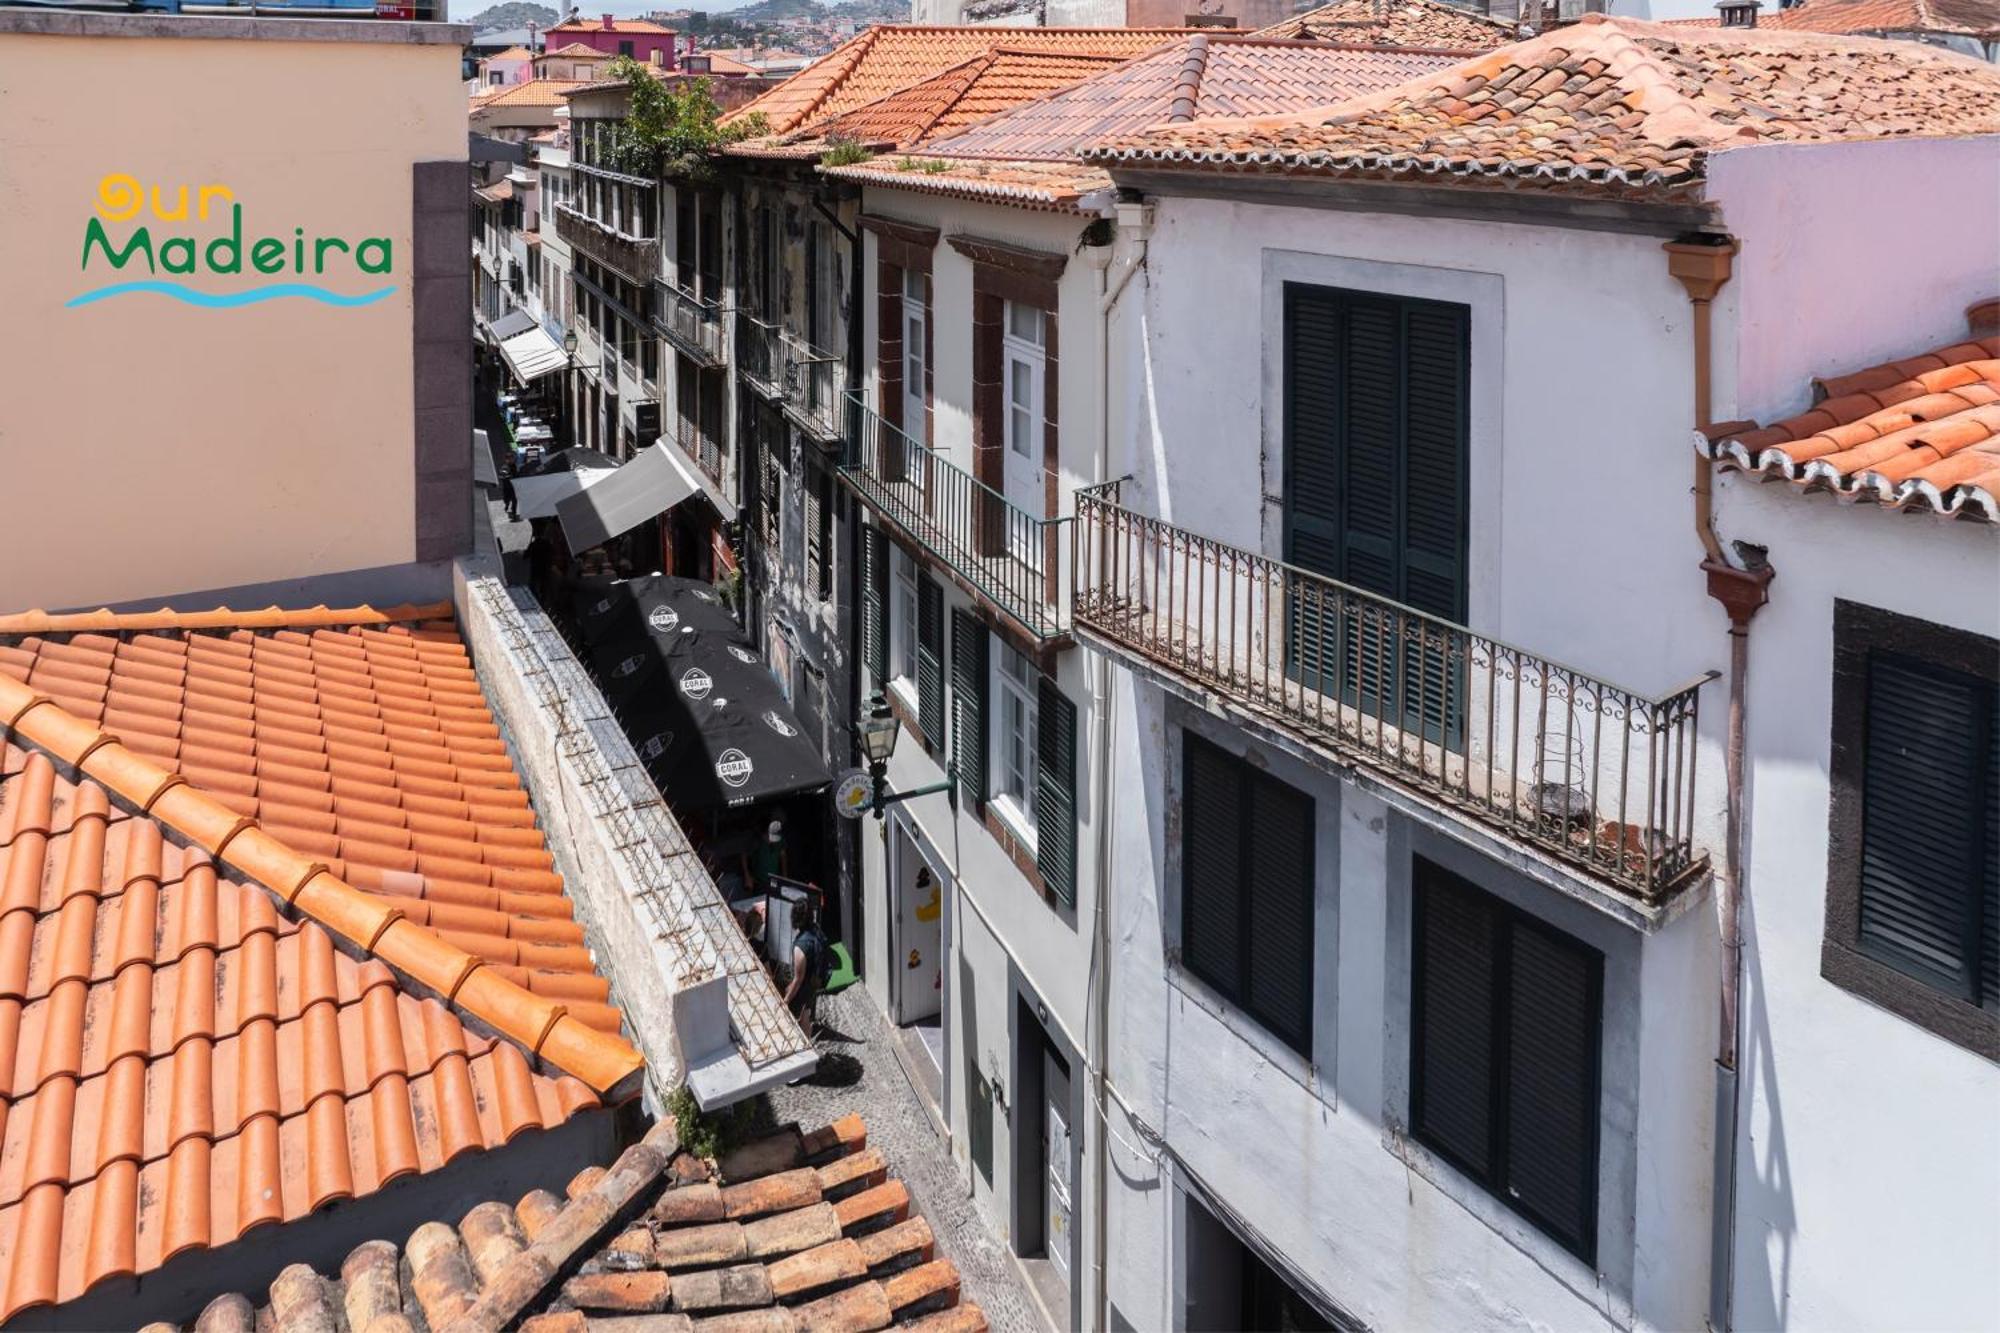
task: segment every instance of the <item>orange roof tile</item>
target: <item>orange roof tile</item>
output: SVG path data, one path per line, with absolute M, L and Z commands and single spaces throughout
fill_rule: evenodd
M 584 86 L 583 82 L 540 78 L 535 78 L 501 88 L 490 95 L 482 95 L 474 100 L 479 110 L 503 106 L 530 107 L 555 107 L 563 105 L 565 94 Z
M 1953 517 L 2000 521 L 2000 337 L 1988 337 L 1943 346 L 1926 354 L 1815 382 L 1816 403 L 1810 410 L 1767 427 L 1743 430 L 1739 424 L 1723 429 L 1705 450 L 1723 467 L 1791 482 L 1805 490 L 1827 490 L 1842 498 L 1931 511 Z
M 645 20 L 629 19 L 613 19 L 608 28 L 599 20 L 576 19 L 558 24 L 546 30 L 549 38 L 561 33 L 566 36 L 582 32 L 609 31 L 636 34 L 673 34 L 679 30 Z
M 145 1272 L 188 1249 L 225 1244 L 251 1226 L 292 1218 L 567 1118 L 577 1110 L 629 1095 L 642 1062 L 625 1041 L 456 633 L 435 623 L 211 635 L 148 632 L 161 613 L 117 619 L 98 630 L 0 645 L 0 1089 L 0 1320 L 26 1307 L 71 1299 L 102 1278 Z M 458 1014 L 475 1018 L 492 1039 L 466 1030 Z
M 545 59 L 553 57 L 576 58 L 574 57 L 611 59 L 612 57 L 583 42 L 572 42 L 566 45 L 544 52 L 536 59 Z
M 1760 28 L 1767 26 L 1786 30 L 1853 35 L 1934 34 L 1974 36 L 1988 41 L 2000 35 L 2000 8 L 1990 0 L 1809 0 L 1761 17 Z
M 1283 119 L 1200 121 L 1111 138 L 1084 151 L 1087 159 L 1107 163 L 1476 180 L 1498 178 L 1516 184 L 1638 191 L 1674 190 L 1700 181 L 1710 154 L 1759 143 L 2000 133 L 2000 71 L 1982 61 L 1920 45 L 1749 29 L 1675 27 L 1594 16 L 1388 91 Z
M 690 53 L 690 58 L 707 57 L 709 73 L 734 76 L 755 74 L 756 70 L 752 66 L 733 56 L 719 51 L 710 50 Z
M 927 157 L 884 157 L 862 164 L 821 169 L 826 175 L 863 184 L 907 189 L 1042 210 L 1068 212 L 1081 211 L 1088 196 L 1112 188 L 1110 174 L 1098 168 L 1072 162 L 968 159 Z
M 939 74 L 999 45 L 1014 50 L 1136 56 L 1182 34 L 1182 29 L 1100 28 L 992 28 L 959 26 L 875 25 L 757 98 L 730 112 L 724 124 L 762 114 L 771 134 L 787 134 L 828 117 L 843 114 Z
M 1256 36 L 1338 42 L 1349 44 L 1466 50 L 1473 51 L 1492 49 L 1515 40 L 1514 25 L 1441 0 L 1340 0 L 1293 17 L 1257 31 Z
M 484 58 L 483 64 L 495 61 L 530 60 L 534 58 L 534 54 L 525 47 L 517 45 Z

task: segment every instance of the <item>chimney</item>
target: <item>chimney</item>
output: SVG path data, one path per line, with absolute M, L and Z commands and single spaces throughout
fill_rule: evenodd
M 537 28 L 535 22 L 531 21 L 527 24 L 527 38 L 526 47 L 532 55 L 536 49 L 536 42 Z
M 686 35 L 686 54 L 692 56 L 696 50 L 696 35 L 691 33 Z
M 606 31 L 611 31 L 615 30 L 615 23 L 613 13 L 606 12 L 602 15 L 601 24 L 602 29 Z
M 1758 13 L 1762 6 L 1760 0 L 1722 0 L 1715 6 L 1719 13 L 1721 26 L 1727 28 L 1740 28 L 1753 29 L 1757 27 Z

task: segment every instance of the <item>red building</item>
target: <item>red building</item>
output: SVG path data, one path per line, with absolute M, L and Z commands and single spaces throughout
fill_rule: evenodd
M 617 19 L 607 12 L 596 22 L 573 19 L 549 28 L 547 35 L 547 50 L 581 42 L 607 55 L 627 55 L 645 64 L 656 64 L 670 70 L 677 67 L 676 30 L 644 20 Z

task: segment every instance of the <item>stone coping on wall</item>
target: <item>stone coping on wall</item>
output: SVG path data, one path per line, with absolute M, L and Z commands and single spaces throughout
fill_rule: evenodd
M 365 19 L 330 19 L 252 16 L 248 14 L 170 15 L 89 12 L 0 7 L 0 34 L 43 35 L 77 37 L 116 37 L 323 42 L 466 46 L 473 38 L 473 28 L 466 24 Z

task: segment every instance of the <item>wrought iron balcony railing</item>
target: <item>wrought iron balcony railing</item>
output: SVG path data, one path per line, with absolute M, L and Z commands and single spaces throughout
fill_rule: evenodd
M 685 417 L 677 417 L 674 426 L 674 440 L 680 451 L 696 462 L 712 482 L 721 485 L 723 456 L 720 442 L 711 434 L 703 430 L 694 422 Z
M 655 328 L 680 350 L 699 364 L 712 367 L 725 364 L 728 357 L 723 307 L 717 302 L 704 300 L 692 291 L 657 277 L 653 282 L 654 301 L 653 320 Z
M 826 443 L 841 439 L 847 382 L 845 360 L 781 330 L 779 337 L 780 383 L 783 401 L 802 427 Z
M 736 313 L 737 341 L 737 366 L 741 374 L 768 397 L 776 397 L 780 391 L 781 369 L 778 326 L 739 309 Z
M 959 579 L 1038 638 L 1051 638 L 1067 632 L 1061 595 L 1062 518 L 1044 518 L 1018 506 L 1001 493 L 887 422 L 853 393 L 846 395 L 848 427 L 842 476 L 864 502 L 953 571 Z
M 1693 838 L 1699 689 L 1714 673 L 1661 697 L 1645 696 L 1330 578 L 1195 534 L 1121 506 L 1116 482 L 1077 492 L 1072 612 L 1076 630 L 1229 699 L 1311 744 L 1319 745 L 1648 903 L 1658 903 L 1706 869 L 1707 855 Z
M 626 234 L 566 202 L 554 205 L 557 233 L 568 244 L 636 282 L 650 282 L 658 267 L 659 245 L 657 238 Z

